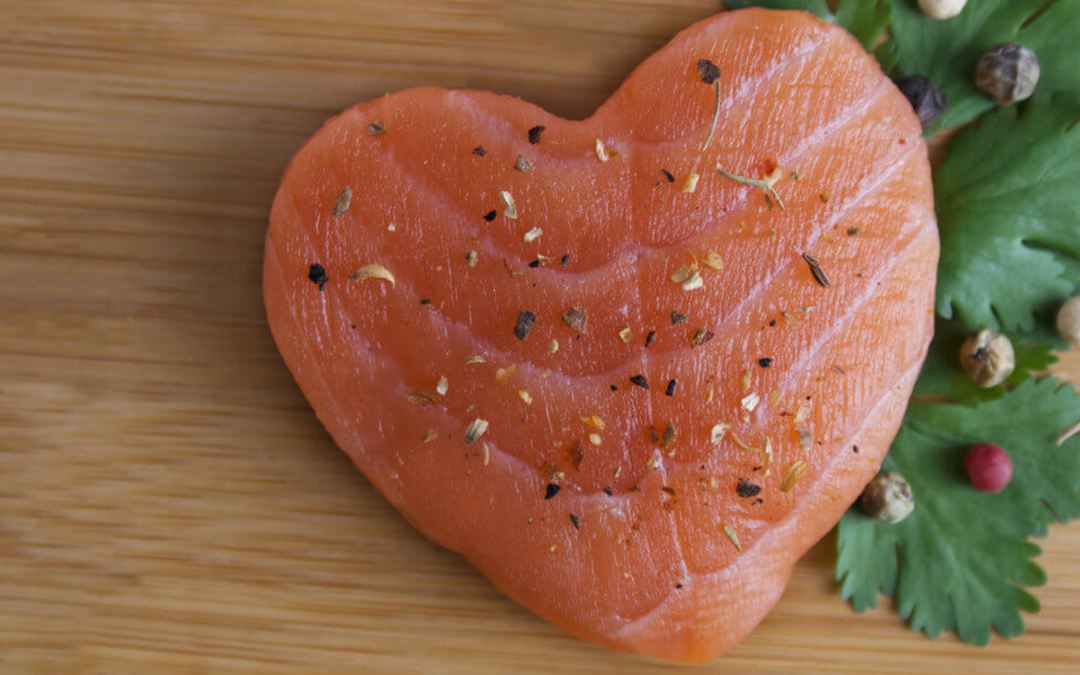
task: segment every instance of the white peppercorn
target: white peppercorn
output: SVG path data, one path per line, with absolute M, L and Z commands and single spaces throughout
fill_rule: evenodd
M 994 99 L 997 104 L 1006 105 L 1029 98 L 1033 94 L 1040 75 L 1040 68 L 1038 58 L 1034 52 L 1016 43 L 1004 43 L 983 54 L 978 63 L 976 74 L 976 85 Z
M 1011 375 L 1015 367 L 1015 355 L 1010 340 L 1005 336 L 984 328 L 964 342 L 960 351 L 961 365 L 971 380 L 981 387 L 987 388 L 999 385 Z
M 918 4 L 921 10 L 930 17 L 937 19 L 947 19 L 958 15 L 963 9 L 966 4 L 967 0 L 919 0 Z
M 883 471 L 873 478 L 866 487 L 858 500 L 858 507 L 868 516 L 892 524 L 899 523 L 908 517 L 914 509 L 915 505 L 914 497 L 910 486 L 902 476 L 893 472 Z
M 1077 296 L 1064 303 L 1057 314 L 1056 326 L 1060 334 L 1065 340 L 1074 345 L 1080 346 L 1080 296 Z

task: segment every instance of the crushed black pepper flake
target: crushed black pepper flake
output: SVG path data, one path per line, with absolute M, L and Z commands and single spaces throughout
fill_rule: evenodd
M 563 314 L 561 318 L 562 322 L 577 333 L 582 334 L 586 331 L 587 325 L 587 309 L 578 307 L 573 307 Z
M 569 518 L 571 522 L 575 529 L 580 529 L 581 521 L 580 517 L 573 513 L 569 513 Z
M 661 172 L 666 180 L 670 183 L 675 183 L 675 177 L 672 173 L 665 169 L 660 169 Z
M 674 441 L 678 431 L 670 421 L 663 430 L 660 443 L 661 447 L 666 448 Z
M 658 444 L 660 441 L 660 435 L 654 426 L 650 425 L 648 429 L 650 441 L 655 444 Z
M 853 449 L 853 453 L 858 454 L 859 452 L 859 447 L 856 445 L 854 445 L 852 449 Z
M 650 347 L 655 340 L 657 336 L 657 331 L 650 331 L 647 335 L 645 339 L 645 344 L 644 342 L 646 348 Z
M 513 331 L 515 336 L 521 341 L 525 341 L 536 319 L 536 315 L 530 311 L 526 310 L 522 310 L 519 314 L 516 324 Z
M 616 385 L 612 384 L 611 386 L 610 384 L 610 390 L 613 392 L 619 391 Z
M 570 255 L 568 254 L 564 254 L 561 259 L 560 262 L 561 266 L 565 267 L 569 261 L 570 257 Z
M 758 359 L 758 363 L 761 368 L 768 368 L 772 365 L 773 359 L 768 357 Z
M 831 286 L 831 283 L 821 266 L 818 260 L 813 256 L 807 253 L 803 253 L 802 258 L 806 261 L 815 280 L 820 286 L 825 287 Z
M 707 59 L 699 59 L 697 63 L 697 71 L 702 82 L 706 84 L 711 85 L 721 77 L 721 69 L 714 63 Z
M 769 326 L 771 327 L 775 327 L 777 324 L 777 320 L 775 319 L 771 320 L 770 319 Z
M 539 258 L 529 262 L 528 265 L 531 268 L 537 268 L 540 266 L 540 262 Z
M 736 491 L 740 498 L 751 498 L 757 496 L 762 490 L 761 486 L 747 479 L 742 478 L 737 482 Z
M 611 496 L 615 495 L 614 494 L 612 487 L 609 485 L 607 485 L 603 487 L 603 491 L 606 495 Z
M 546 128 L 544 125 L 537 125 L 530 128 L 527 132 L 529 143 L 535 145 L 541 143 L 541 137 Z
M 662 486 L 662 491 L 670 495 L 674 496 L 676 493 L 675 489 L 669 486 Z
M 486 156 L 487 152 L 483 145 L 479 145 L 473 149 L 472 152 L 474 154 L 481 157 Z
M 483 216 L 484 220 L 490 222 L 494 221 L 497 216 L 497 210 L 491 210 Z
M 674 395 L 677 383 L 677 379 L 671 379 L 667 384 L 665 391 L 665 394 L 670 397 Z
M 649 386 L 647 379 L 644 375 L 639 374 L 633 376 L 628 379 L 633 384 L 643 389 L 648 390 Z
M 319 263 L 315 263 L 310 265 L 308 277 L 310 281 L 319 286 L 319 290 L 322 291 L 326 283 L 328 283 L 329 279 L 324 267 Z
M 670 316 L 672 325 L 678 325 L 687 321 L 689 317 L 687 314 L 676 311 L 672 311 Z
M 433 308 L 433 301 L 430 299 L 426 299 L 426 298 L 420 300 L 420 304 L 422 307 L 429 308 Z
M 704 344 L 709 341 L 714 337 L 714 333 L 704 328 L 699 328 L 695 333 L 690 344 L 691 348 L 695 348 Z
M 852 237 L 858 235 L 860 230 L 857 226 L 852 226 L 847 229 L 847 236 Z
M 369 136 L 377 136 L 386 132 L 386 124 L 380 120 L 375 120 L 369 124 L 366 131 Z
M 545 489 L 545 494 L 544 499 L 549 500 L 556 496 L 561 489 L 560 485 L 553 483 L 548 483 Z

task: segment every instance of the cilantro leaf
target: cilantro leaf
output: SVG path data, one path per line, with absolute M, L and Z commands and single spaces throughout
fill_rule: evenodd
M 1044 535 L 1050 523 L 1080 517 L 1080 437 L 1074 437 L 1058 448 L 1054 443 L 1060 430 L 1080 420 L 1080 395 L 1049 377 L 1040 381 L 1030 379 L 998 399 L 969 406 L 938 404 L 913 404 L 883 467 L 901 474 L 911 483 L 917 506 L 909 518 L 895 526 L 867 518 L 855 510 L 846 514 L 839 525 L 837 576 L 842 594 L 859 612 L 875 605 L 879 591 L 896 596 L 898 610 L 913 628 L 936 638 L 943 630 L 956 630 L 963 641 L 986 645 L 993 629 L 1006 638 L 1023 634 L 1024 626 L 1020 612 L 1038 612 L 1038 601 L 1024 588 L 1045 584 L 1046 574 L 1033 560 L 1041 550 L 1026 540 L 1033 535 Z M 970 485 L 961 464 L 969 446 L 989 439 L 1008 450 L 1015 470 L 1010 485 L 999 494 L 979 493 Z
M 969 2 L 957 17 L 943 21 L 926 16 L 917 6 L 915 0 L 895 0 L 891 20 L 892 40 L 880 49 L 879 59 L 890 68 L 895 62 L 896 75 L 924 75 L 936 82 L 948 98 L 948 105 L 938 121 L 927 131 L 928 135 L 940 129 L 961 125 L 994 108 L 996 104 L 975 85 L 974 74 L 980 55 L 1002 42 L 1018 42 L 1035 51 L 1040 60 L 1041 72 L 1037 92 L 1044 95 L 1055 92 L 1080 90 L 1080 72 L 1074 67 L 1076 60 L 1074 33 L 1076 25 L 1080 24 L 1080 0 L 981 0 Z
M 755 6 L 774 9 L 795 9 L 810 12 L 827 21 L 841 25 L 855 36 L 868 50 L 889 24 L 892 8 L 892 0 L 842 0 L 837 11 L 833 12 L 825 0 L 728 0 L 727 5 L 733 9 Z
M 984 326 L 1007 331 L 1033 332 L 1037 340 L 1061 345 L 1053 330 L 1053 314 L 1058 306 L 1072 295 L 1077 286 L 1077 261 L 1080 257 L 1080 193 L 1074 189 L 1080 177 L 1080 135 L 1073 128 L 1080 113 L 1080 99 L 1060 96 L 1051 101 L 1041 97 L 1021 109 L 1007 107 L 985 117 L 979 126 L 963 130 L 952 142 L 948 155 L 935 174 L 935 198 L 940 228 L 942 249 L 937 290 L 937 313 L 944 318 L 955 318 L 963 328 L 974 330 Z

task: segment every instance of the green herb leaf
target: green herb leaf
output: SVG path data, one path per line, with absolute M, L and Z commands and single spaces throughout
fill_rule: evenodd
M 935 174 L 935 197 L 941 235 L 942 251 L 937 289 L 937 312 L 971 330 L 986 327 L 1032 333 L 1037 340 L 1061 344 L 1053 329 L 1053 312 L 1077 289 L 1077 261 L 1080 257 L 1080 193 L 1076 189 L 1080 176 L 1080 134 L 1073 129 L 1080 112 L 1080 102 L 1074 97 L 1056 97 L 1052 102 L 1044 99 L 1033 101 L 1019 115 L 1016 108 L 1004 108 L 984 118 L 979 126 L 963 130 L 952 142 L 948 155 Z
M 833 12 L 825 0 L 728 0 L 727 5 L 733 9 L 755 6 L 774 9 L 795 9 L 810 12 L 828 21 L 841 25 L 855 36 L 868 50 L 890 23 L 892 0 L 842 0 L 837 11 Z
M 1039 58 L 1041 73 L 1037 92 L 1044 95 L 1055 92 L 1080 90 L 1080 70 L 1076 69 L 1075 26 L 1080 25 L 1080 0 L 972 0 L 957 17 L 942 21 L 927 16 L 918 8 L 915 0 L 895 0 L 891 20 L 892 39 L 887 47 L 879 48 L 879 59 L 888 71 L 895 64 L 896 76 L 923 75 L 935 81 L 948 98 L 948 105 L 938 121 L 927 131 L 928 135 L 938 130 L 967 123 L 996 106 L 975 84 L 974 75 L 980 55 L 1002 42 L 1017 42 L 1033 50 Z
M 1047 575 L 1033 560 L 1041 550 L 1026 540 L 1033 535 L 1044 535 L 1050 523 L 1080 517 L 1080 437 L 1074 437 L 1058 448 L 1054 443 L 1061 430 L 1080 420 L 1080 396 L 1050 377 L 1040 381 L 1031 379 L 997 399 L 970 406 L 939 404 L 913 404 L 883 467 L 902 474 L 912 486 L 917 506 L 910 517 L 896 526 L 867 518 L 854 510 L 845 515 L 839 526 L 837 575 L 842 594 L 859 612 L 875 605 L 879 591 L 896 597 L 898 609 L 914 628 L 936 638 L 943 630 L 956 630 L 964 642 L 987 644 L 993 627 L 1005 638 L 1023 634 L 1024 626 L 1020 612 L 1038 612 L 1038 602 L 1024 587 L 1042 585 Z M 1015 470 L 1010 485 L 998 494 L 978 493 L 971 485 L 961 464 L 969 446 L 982 441 L 996 442 L 1008 451 Z

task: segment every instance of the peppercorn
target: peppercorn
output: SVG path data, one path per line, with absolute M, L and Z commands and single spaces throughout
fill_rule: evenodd
M 1067 341 L 1074 345 L 1080 346 L 1080 296 L 1077 296 L 1064 303 L 1058 312 L 1056 321 L 1057 329 L 1061 336 Z
M 915 507 L 914 497 L 910 487 L 906 480 L 898 474 L 886 470 L 874 477 L 866 487 L 858 500 L 858 506 L 867 516 L 892 524 L 899 523 L 909 516 Z
M 924 130 L 935 122 L 944 110 L 947 104 L 947 97 L 933 81 L 926 77 L 919 75 L 912 75 L 900 79 L 895 83 L 911 104 Z
M 938 19 L 947 19 L 960 14 L 966 4 L 967 0 L 918 0 L 919 7 L 924 13 L 933 18 Z
M 999 385 L 1011 375 L 1015 366 L 1015 357 L 1013 348 L 1008 338 L 991 330 L 984 328 L 964 342 L 960 351 L 961 365 L 971 380 L 981 387 L 987 388 Z
M 964 462 L 964 466 L 975 489 L 981 492 L 997 493 L 1001 491 L 1009 484 L 1013 471 L 1012 463 L 1008 455 L 1000 446 L 989 443 L 980 443 L 973 446 L 966 455 Z
M 1029 98 L 1033 94 L 1040 75 L 1040 68 L 1038 58 L 1034 52 L 1016 43 L 1003 43 L 983 54 L 978 63 L 976 74 L 976 85 L 994 99 L 998 105 L 1006 105 Z

